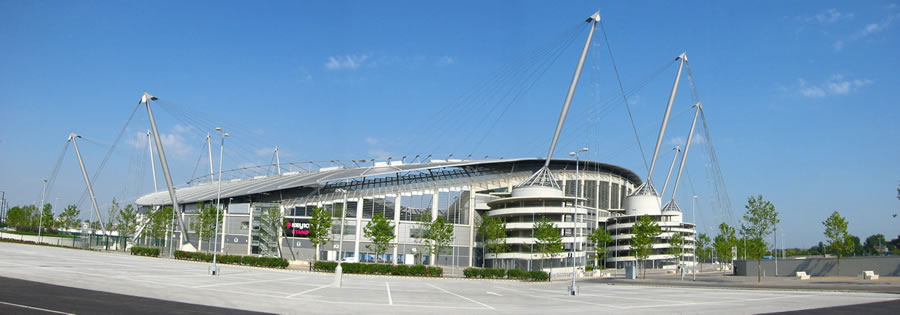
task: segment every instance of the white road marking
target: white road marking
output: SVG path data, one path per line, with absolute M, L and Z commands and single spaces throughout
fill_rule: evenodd
M 251 281 L 239 282 L 233 282 L 217 284 L 211 284 L 205 285 L 195 286 L 192 288 L 201 288 L 219 286 L 235 285 L 246 284 L 258 283 L 271 282 L 277 282 L 284 281 L 293 280 L 305 278 L 301 276 L 302 277 L 283 278 L 264 280 Z
M 41 308 L 24 305 L 12 303 L 4 302 L 0 301 L 0 304 L 8 305 L 23 308 L 37 310 L 52 313 L 60 314 L 75 315 L 74 313 L 70 313 L 52 310 Z
M 446 290 L 428 283 L 428 285 L 432 287 L 440 290 L 447 293 L 464 299 L 483 306 L 487 307 L 488 309 L 495 310 L 495 308 L 488 305 L 471 299 L 455 293 Z
M 389 305 L 393 305 L 393 301 L 392 300 L 390 287 L 388 283 L 389 282 L 385 282 L 389 303 Z
M 314 291 L 330 286 L 330 284 L 326 285 L 304 291 L 294 294 L 287 296 L 287 298 L 289 298 L 300 295 L 310 292 Z
M 493 292 L 488 291 L 485 293 L 497 296 L 503 296 L 503 295 Z

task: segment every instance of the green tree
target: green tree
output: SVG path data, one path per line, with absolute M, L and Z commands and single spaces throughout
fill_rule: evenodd
M 837 256 L 837 274 L 840 275 L 840 260 L 841 256 L 847 255 L 853 252 L 854 248 L 854 244 L 852 240 L 852 236 L 848 233 L 848 223 L 846 219 L 840 215 L 836 209 L 823 223 L 825 227 L 825 234 L 828 245 L 827 246 L 828 251 Z
M 75 226 L 75 221 L 80 214 L 80 211 L 75 204 L 68 205 L 59 215 L 58 218 L 61 227 L 65 229 L 69 229 Z
M 719 225 L 719 234 L 714 239 L 713 247 L 715 248 L 716 256 L 726 261 L 730 261 L 732 258 L 732 248 L 738 245 L 738 239 L 736 236 L 736 229 L 724 222 Z
M 108 231 L 112 231 L 116 230 L 116 225 L 119 220 L 119 213 L 121 208 L 117 200 L 113 198 L 109 207 L 106 219 L 105 226 Z
M 633 235 L 631 242 L 632 250 L 636 259 L 639 261 L 642 271 L 644 280 L 646 277 L 646 271 L 643 265 L 643 261 L 649 257 L 653 250 L 652 246 L 656 239 L 661 234 L 661 230 L 657 223 L 652 220 L 648 215 L 644 215 L 635 223 L 632 229 Z
M 137 221 L 138 216 L 138 212 L 130 203 L 123 208 L 119 212 L 117 216 L 119 231 L 122 237 L 124 237 L 127 243 L 127 238 L 132 235 L 136 232 L 138 226 Z
M 876 234 L 870 236 L 866 238 L 863 246 L 865 254 L 872 255 L 878 255 L 877 248 L 880 246 L 885 246 L 889 244 L 886 240 L 885 236 L 882 234 Z
M 710 247 L 711 240 L 708 235 L 704 233 L 700 233 L 697 238 L 695 248 L 697 258 L 700 265 L 700 270 L 702 273 L 702 261 L 709 259 L 710 255 L 710 250 L 709 245 Z
M 394 230 L 395 226 L 390 224 L 389 220 L 380 213 L 377 213 L 367 224 L 364 228 L 364 233 L 365 237 L 371 240 L 372 244 L 365 246 L 370 250 L 376 253 L 376 263 L 380 255 L 385 253 L 387 249 L 391 248 L 395 238 Z
M 486 217 L 481 223 L 478 228 L 480 236 L 482 235 L 485 246 L 491 254 L 497 254 L 506 252 L 510 250 L 510 246 L 506 242 L 507 235 L 506 234 L 506 223 L 501 219 L 497 217 Z
M 454 238 L 453 230 L 454 231 L 453 224 L 448 221 L 443 217 L 439 217 L 433 220 L 430 212 L 424 211 L 420 216 L 420 224 L 424 232 L 423 239 L 426 240 L 426 244 L 428 251 L 428 255 L 435 255 L 435 259 L 437 261 L 443 249 L 450 248 L 450 244 Z M 430 263 L 434 264 L 434 260 Z
M 217 212 L 218 212 L 219 224 L 223 218 L 223 214 L 216 209 L 215 205 L 203 203 L 201 204 L 197 218 L 191 222 L 191 229 L 195 231 L 198 235 L 198 241 L 199 247 L 197 248 L 202 250 L 204 239 L 215 239 L 215 235 Z M 212 250 L 209 247 L 207 251 Z
M 602 269 L 605 267 L 605 263 L 601 264 L 600 265 L 600 261 L 606 259 L 608 252 L 607 244 L 612 241 L 611 235 L 607 232 L 605 228 L 600 227 L 593 230 L 593 231 L 588 237 L 595 250 L 595 259 L 598 260 L 594 263 Z
M 6 215 L 7 224 L 16 227 L 16 228 L 28 226 L 30 225 L 29 213 L 24 207 L 14 206 L 8 209 Z
M 39 220 L 39 225 L 42 225 L 42 230 L 46 231 L 53 228 L 54 222 L 54 215 L 52 211 L 52 204 L 48 203 L 45 203 L 41 212 L 42 217 L 40 222 Z
M 743 217 L 744 221 L 741 227 L 741 234 L 747 238 L 747 251 L 749 258 L 757 259 L 758 278 L 758 282 L 761 282 L 761 259 L 767 251 L 766 237 L 771 234 L 779 221 L 778 214 L 774 205 L 770 202 L 763 199 L 762 194 L 755 197 L 749 197 L 747 205 L 745 207 L 747 211 Z
M 145 227 L 145 232 L 154 242 L 158 246 L 162 244 L 161 240 L 166 237 L 167 226 L 170 224 L 173 212 L 174 211 L 171 206 L 167 206 L 158 209 L 149 214 L 149 219 L 148 226 Z
M 314 259 L 319 260 L 319 247 L 324 244 L 330 241 L 331 237 L 330 231 L 333 223 L 332 219 L 332 215 L 329 211 L 318 207 L 313 209 L 312 217 L 309 223 L 309 232 L 308 236 L 310 240 L 316 248 Z
M 560 232 L 550 218 L 545 217 L 534 223 L 534 230 L 535 244 L 538 252 L 542 254 L 541 264 L 541 268 L 543 271 L 543 263 L 546 257 L 554 257 L 563 252 L 564 248 L 562 242 L 562 237 Z
M 261 221 L 260 225 L 262 230 L 267 234 L 270 241 L 274 241 L 277 244 L 276 248 L 278 257 L 282 257 L 281 246 L 281 236 L 283 236 L 284 229 L 282 227 L 285 223 L 283 220 L 282 211 L 280 205 L 275 207 L 270 207 L 261 213 Z
M 669 254 L 674 256 L 676 260 L 677 265 L 680 268 L 684 253 L 684 249 L 685 243 L 684 236 L 679 232 L 673 232 L 673 234 L 669 241 L 670 248 L 669 249 Z

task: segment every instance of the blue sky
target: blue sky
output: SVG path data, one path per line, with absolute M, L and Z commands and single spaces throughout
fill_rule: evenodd
M 93 174 L 144 90 L 162 98 L 155 109 L 177 183 L 205 173 L 203 139 L 212 126 L 222 126 L 234 136 L 226 143 L 225 169 L 270 162 L 275 144 L 282 149 L 282 161 L 385 158 L 419 154 L 524 157 L 544 157 L 586 30 L 584 19 L 599 8 L 625 89 L 636 88 L 629 98 L 644 152 L 650 155 L 676 68 L 670 60 L 686 50 L 736 216 L 741 217 L 747 196 L 762 194 L 779 209 L 786 246 L 809 246 L 822 239 L 822 221 L 835 209 L 849 218 L 851 233 L 864 237 L 876 233 L 896 237 L 900 208 L 895 189 L 900 181 L 900 107 L 897 99 L 900 41 L 900 4 L 892 1 L 846 2 L 767 1 L 737 4 L 714 1 L 599 3 L 595 1 L 552 2 L 511 1 L 427 3 L 413 2 L 271 2 L 261 3 L 177 2 L 1 1 L 0 18 L 0 188 L 14 205 L 39 201 L 42 178 L 49 176 L 70 131 L 87 138 L 79 143 L 89 172 Z M 622 165 L 644 176 L 646 172 L 616 81 L 604 39 L 598 29 L 556 156 L 584 146 L 592 149 L 584 158 Z M 139 110 L 95 185 L 102 208 L 113 198 L 128 199 L 153 190 L 143 134 L 149 126 L 145 111 Z M 683 184 L 676 199 L 690 217 L 690 195 L 698 194 L 698 220 L 702 232 L 721 222 L 724 211 L 715 207 L 702 136 L 688 158 L 690 186 Z M 692 97 L 684 76 L 654 180 L 662 183 L 674 144 L 683 144 L 690 124 Z M 48 199 L 59 207 L 79 200 L 84 188 L 71 147 Z M 522 59 L 558 46 L 558 57 Z M 86 218 L 90 203 L 82 203 Z

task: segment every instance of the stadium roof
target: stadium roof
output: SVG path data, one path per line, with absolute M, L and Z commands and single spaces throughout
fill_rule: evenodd
M 273 176 L 261 176 L 244 179 L 235 179 L 227 181 L 221 183 L 221 199 L 300 187 L 320 187 L 330 182 L 337 182 L 366 177 L 378 177 L 403 172 L 424 171 L 452 167 L 483 166 L 521 162 L 539 162 L 543 163 L 544 159 L 534 158 L 514 159 L 468 160 L 433 160 L 426 163 L 407 164 L 397 163 L 377 163 L 373 166 L 353 168 L 338 167 L 322 168 L 317 171 L 301 173 L 291 172 Z M 219 184 L 209 182 L 186 187 L 176 188 L 177 198 L 180 204 L 204 201 L 215 200 Z M 625 168 L 610 164 L 588 161 L 581 161 L 587 165 L 594 165 L 624 177 L 635 183 L 640 183 L 641 179 L 637 174 Z M 154 205 L 171 205 L 171 200 L 166 190 L 142 196 L 134 202 L 141 206 Z M 575 161 L 553 159 L 553 162 L 573 162 Z

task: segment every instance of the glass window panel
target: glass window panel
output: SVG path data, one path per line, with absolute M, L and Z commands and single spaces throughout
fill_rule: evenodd
M 389 220 L 394 220 L 395 212 L 395 205 L 396 197 L 390 196 L 383 198 L 384 208 L 384 216 Z
M 365 198 L 363 201 L 362 218 L 366 219 L 370 219 L 373 217 L 374 211 L 374 199 L 369 198 Z
M 609 209 L 609 182 L 605 181 L 600 181 L 598 187 L 599 185 L 599 194 L 598 199 L 599 203 L 598 207 L 605 210 Z

